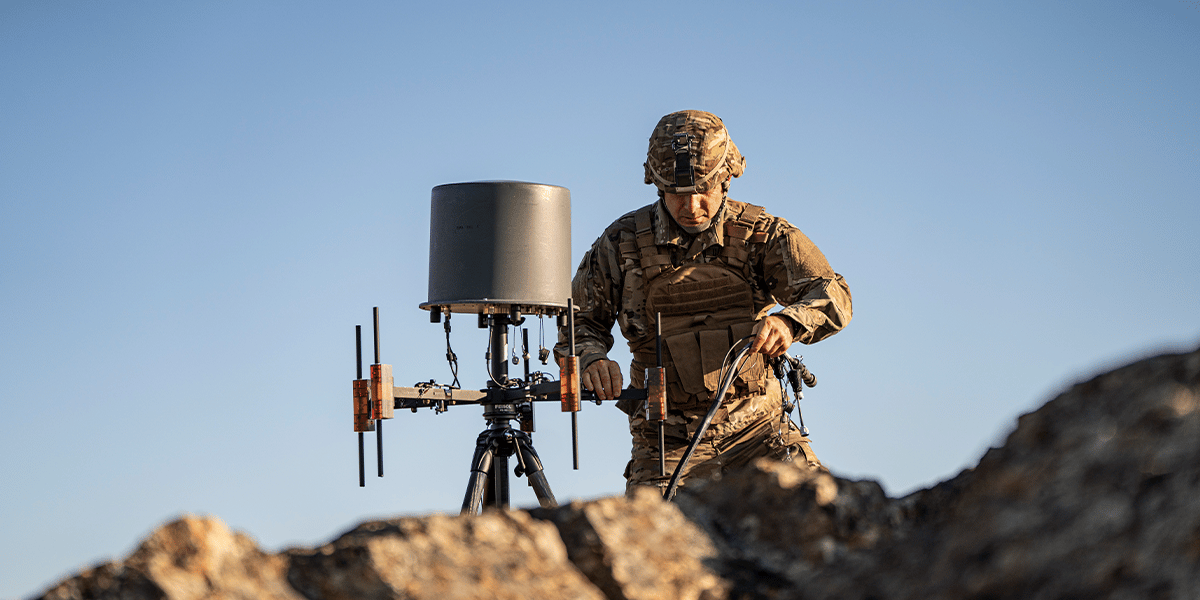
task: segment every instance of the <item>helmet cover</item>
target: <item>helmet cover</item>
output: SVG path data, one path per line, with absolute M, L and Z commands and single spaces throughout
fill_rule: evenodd
M 706 193 L 716 185 L 724 183 L 731 177 L 738 177 L 744 172 L 745 160 L 731 139 L 721 119 L 712 113 L 694 110 L 686 110 L 669 114 L 661 118 L 650 137 L 647 159 L 644 165 L 645 183 L 654 185 L 663 192 L 677 194 Z

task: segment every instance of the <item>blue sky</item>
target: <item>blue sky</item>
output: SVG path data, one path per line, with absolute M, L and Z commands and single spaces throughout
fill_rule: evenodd
M 20 598 L 99 560 L 125 555 L 151 528 L 183 512 L 213 514 L 272 548 L 324 542 L 361 519 L 434 511 L 457 512 L 482 417 L 474 407 L 399 415 L 386 429 L 387 476 L 358 489 L 350 406 L 354 324 L 369 330 L 371 306 L 381 307 L 383 360 L 394 365 L 398 384 L 450 379 L 442 331 L 416 306 L 426 300 L 430 189 L 442 183 L 503 179 L 552 183 L 572 190 L 572 263 L 609 221 L 655 198 L 640 174 L 648 135 L 661 114 L 693 107 L 720 114 L 748 161 L 730 196 L 765 206 L 803 229 L 851 284 L 856 317 L 844 332 L 813 347 L 794 347 L 821 379 L 802 404 L 818 455 L 840 476 L 878 479 L 893 496 L 949 478 L 1003 439 L 1019 415 L 1096 371 L 1160 350 L 1195 348 L 1200 338 L 1200 5 L 1187 1 L 742 3 L 426 3 L 10 1 L 0 4 L 0 529 L 0 598 Z M 569 420 L 551 407 L 540 410 L 535 440 L 556 495 L 563 500 L 621 493 L 628 443 L 624 418 L 615 408 L 588 406 L 580 416 L 582 469 L 570 468 Z M 486 336 L 464 317 L 453 334 L 465 387 L 483 387 Z M 536 504 L 523 480 L 513 480 L 516 505 Z

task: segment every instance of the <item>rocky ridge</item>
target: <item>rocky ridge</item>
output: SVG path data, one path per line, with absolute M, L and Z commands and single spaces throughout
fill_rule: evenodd
M 985 453 L 978 466 L 932 488 L 893 500 L 873 480 L 854 481 L 765 460 L 722 480 L 684 490 L 673 504 L 651 493 L 574 503 L 554 509 L 495 511 L 471 519 L 438 515 L 366 522 L 321 547 L 263 553 L 248 536 L 231 532 L 217 519 L 185 517 L 156 530 L 126 559 L 95 566 L 46 590 L 43 599 L 434 599 L 514 598 L 595 599 L 947 599 L 1200 598 L 1200 352 L 1150 357 L 1079 384 L 1021 419 L 1004 444 Z

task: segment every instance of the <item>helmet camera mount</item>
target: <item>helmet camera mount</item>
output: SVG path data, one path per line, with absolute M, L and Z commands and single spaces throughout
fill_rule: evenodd
M 674 184 L 675 188 L 690 188 L 695 186 L 695 171 L 693 145 L 696 139 L 694 135 L 686 132 L 675 132 L 670 146 L 675 157 Z

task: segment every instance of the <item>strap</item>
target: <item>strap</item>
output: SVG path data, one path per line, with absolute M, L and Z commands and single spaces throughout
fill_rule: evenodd
M 669 250 L 663 250 L 656 245 L 651 216 L 656 204 L 651 204 L 636 211 L 634 216 L 635 222 L 635 234 L 637 249 L 638 264 L 643 270 L 643 276 L 647 281 L 655 277 L 672 264 Z
M 724 247 L 721 253 L 722 257 L 733 267 L 740 269 L 745 265 L 748 259 L 749 254 L 742 243 L 741 247 L 732 244 Z
M 657 266 L 660 267 L 671 263 L 670 257 L 665 254 L 655 254 L 653 255 L 643 255 L 640 259 L 640 265 L 644 268 L 648 268 Z
M 634 212 L 634 240 L 619 243 L 619 250 L 622 255 L 622 269 L 627 269 L 635 265 L 643 269 L 643 277 L 648 280 L 658 275 L 665 267 L 669 266 L 671 262 L 669 253 L 661 251 L 655 243 L 652 219 L 652 214 L 655 204 L 642 207 Z
M 639 237 L 644 233 L 652 233 L 651 211 L 653 210 L 654 204 L 639 208 L 634 214 L 635 226 L 635 232 Z
M 756 241 L 765 241 L 766 237 L 765 232 L 755 232 L 754 227 L 759 217 L 764 211 L 763 207 L 738 202 L 744 206 L 741 212 L 734 220 L 725 222 L 725 233 L 728 245 L 731 241 L 733 246 L 741 246 L 754 237 Z
M 742 223 L 747 227 L 752 230 L 759 217 L 764 211 L 763 207 L 751 204 L 747 204 L 745 209 L 739 218 L 738 221 Z
M 754 232 L 754 227 L 759 217 L 764 211 L 763 207 L 739 202 L 743 207 L 739 215 L 734 220 L 725 222 L 725 246 L 722 251 L 721 256 L 733 267 L 742 270 L 745 277 L 750 281 L 749 262 L 749 251 L 747 242 L 761 243 L 766 241 L 767 235 L 765 231 Z

